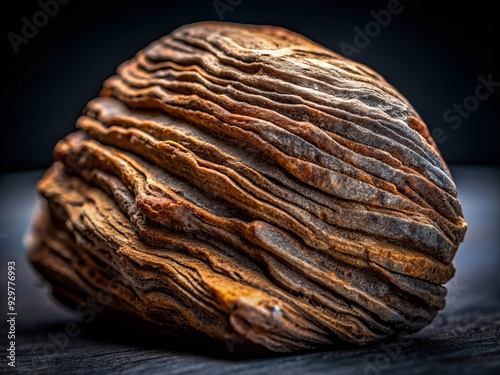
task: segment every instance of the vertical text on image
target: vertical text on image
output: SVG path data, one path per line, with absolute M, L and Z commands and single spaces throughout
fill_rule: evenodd
M 16 275 L 15 270 L 16 266 L 15 261 L 9 261 L 7 264 L 7 325 L 7 341 L 8 345 L 7 352 L 7 364 L 11 367 L 15 367 L 16 361 L 16 344 L 15 340 L 16 334 L 16 319 L 17 315 L 16 308 L 16 284 L 15 286 Z

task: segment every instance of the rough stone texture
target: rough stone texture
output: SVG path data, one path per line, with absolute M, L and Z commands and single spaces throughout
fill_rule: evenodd
M 242 342 L 276 351 L 297 351 L 341 343 L 364 344 L 377 341 L 400 332 L 416 332 L 428 324 L 445 305 L 446 290 L 442 285 L 454 275 L 453 258 L 467 228 L 452 178 L 422 120 L 404 97 L 371 69 L 346 59 L 288 30 L 267 26 L 252 26 L 218 23 L 202 23 L 184 26 L 139 52 L 105 83 L 100 97 L 91 101 L 78 121 L 79 130 L 58 143 L 55 149 L 56 162 L 39 182 L 39 190 L 48 202 L 35 219 L 30 258 L 41 274 L 53 284 L 55 295 L 68 304 L 77 304 L 89 297 L 109 300 L 101 314 L 126 318 L 170 334 L 206 336 L 228 342 Z

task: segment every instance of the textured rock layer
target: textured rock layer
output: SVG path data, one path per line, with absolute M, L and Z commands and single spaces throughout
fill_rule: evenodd
M 281 28 L 214 23 L 202 23 L 185 26 L 145 48 L 119 68 L 117 74 L 106 81 L 100 96 L 90 102 L 76 124 L 80 130 L 60 141 L 55 149 L 56 161 L 38 186 L 47 203 L 35 220 L 30 257 L 37 268 L 54 286 L 54 294 L 69 304 L 88 303 L 89 298 L 102 298 L 106 314 L 136 317 L 169 334 L 203 334 L 216 339 L 256 344 L 275 351 L 296 351 L 340 343 L 365 344 L 402 332 L 414 332 L 427 325 L 444 306 L 446 290 L 442 285 L 454 275 L 452 260 L 466 229 L 453 181 L 422 120 L 404 97 L 371 69 L 340 56 L 296 34 Z

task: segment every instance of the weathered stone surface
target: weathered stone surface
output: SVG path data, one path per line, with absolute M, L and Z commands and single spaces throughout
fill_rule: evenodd
M 294 351 L 341 343 L 366 344 L 403 331 L 412 333 L 426 326 L 444 306 L 446 291 L 443 286 L 454 274 L 452 259 L 467 230 L 452 178 L 422 120 L 403 96 L 371 69 L 346 59 L 294 33 L 279 28 L 218 23 L 202 23 L 185 26 L 145 48 L 118 69 L 117 75 L 105 81 L 101 96 L 91 101 L 78 121 L 79 130 L 58 143 L 55 149 L 56 162 L 38 185 L 47 202 L 35 222 L 31 259 L 39 271 L 54 285 L 54 294 L 70 305 L 101 294 L 110 298 L 103 315 L 131 316 L 169 334 L 206 335 L 218 340 L 242 341 L 276 351 Z

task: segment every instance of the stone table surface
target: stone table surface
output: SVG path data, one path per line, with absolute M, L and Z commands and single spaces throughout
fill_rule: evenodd
M 42 280 L 27 261 L 22 239 L 30 227 L 31 216 L 39 201 L 35 186 L 43 171 L 16 173 L 0 175 L 0 268 L 1 340 L 0 373 L 5 374 L 223 374 L 443 374 L 500 374 L 500 169 L 488 167 L 457 167 L 451 167 L 469 227 L 466 237 L 455 258 L 456 275 L 448 284 L 447 306 L 428 327 L 414 335 L 360 348 L 344 347 L 329 350 L 287 355 L 269 355 L 240 352 L 236 346 L 226 345 L 207 347 L 196 342 L 183 342 L 165 337 L 152 337 L 135 331 L 130 327 L 117 326 L 94 318 L 89 312 L 83 315 L 61 305 L 51 297 L 49 285 Z M 15 262 L 15 311 L 18 315 L 7 315 L 7 274 L 8 262 Z M 9 319 L 15 316 L 15 368 L 9 366 Z

